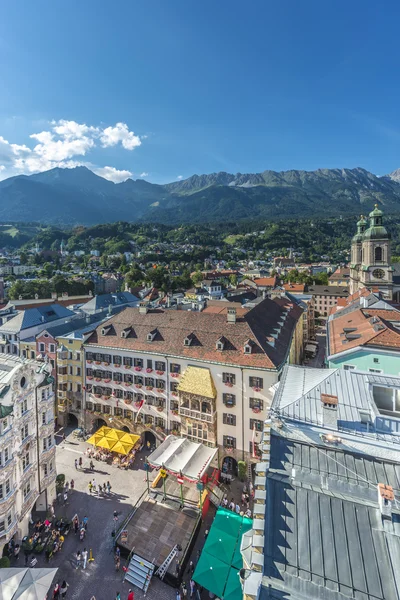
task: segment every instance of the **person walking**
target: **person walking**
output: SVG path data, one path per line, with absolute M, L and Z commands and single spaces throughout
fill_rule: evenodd
M 55 585 L 53 592 L 53 600 L 58 600 L 60 593 L 60 586 L 58 582 Z
M 79 520 L 77 516 L 76 515 L 73 521 L 74 530 L 75 534 L 77 534 L 79 530 Z
M 192 560 L 190 560 L 188 571 L 189 571 L 190 576 L 192 576 L 194 572 L 194 564 Z
M 78 461 L 76 458 L 74 462 L 75 464 L 75 469 L 78 469 Z
M 240 514 L 240 505 L 238 504 L 236 504 L 235 511 L 237 514 Z
M 235 505 L 234 500 L 235 499 L 231 498 L 231 501 L 229 505 L 229 509 L 233 511 L 235 510 Z
M 64 503 L 63 501 L 64 507 L 67 503 L 68 499 L 68 494 L 66 490 L 63 495 L 63 499 Z
M 88 557 L 88 553 L 85 547 L 82 553 L 83 567 L 83 569 L 86 569 Z
M 190 584 L 190 596 L 192 599 L 195 589 L 195 583 L 192 578 L 191 580 L 190 578 L 189 586 Z
M 94 471 L 94 464 L 92 460 L 90 462 L 90 470 L 93 471 Z
M 115 600 L 121 600 L 121 596 L 119 591 L 117 591 L 116 594 L 116 596 Z
M 204 539 L 206 540 L 208 536 L 209 531 L 207 528 L 204 533 Z
M 89 494 L 93 493 L 92 492 L 92 483 L 90 480 L 88 486 Z
M 129 589 L 127 600 L 134 600 L 134 594 L 132 589 Z
M 81 565 L 81 552 L 78 550 L 76 554 L 76 569 L 78 569 Z
M 111 486 L 109 481 L 107 481 L 107 492 L 109 496 L 111 492 Z
M 187 589 L 186 584 L 183 580 L 182 585 L 182 589 L 183 599 L 185 600 L 185 599 L 187 595 Z
M 120 558 L 117 554 L 115 557 L 115 568 L 116 572 L 119 572 L 120 568 Z
M 79 468 L 82 469 L 83 461 L 81 456 L 79 459 Z
M 14 556 L 17 561 L 19 559 L 20 545 L 18 544 L 17 543 L 14 549 Z
M 85 530 L 86 531 L 87 531 L 88 519 L 89 518 L 85 515 L 82 522 L 83 522 L 83 526 Z
M 69 585 L 64 579 L 60 588 L 61 597 L 64 599 L 66 596 Z
M 179 590 L 179 588 L 176 592 L 176 600 L 181 600 L 181 594 Z

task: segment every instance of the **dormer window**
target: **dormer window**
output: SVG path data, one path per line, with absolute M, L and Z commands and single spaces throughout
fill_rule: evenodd
M 147 340 L 148 342 L 152 342 L 155 338 L 159 330 L 155 329 L 153 330 L 147 334 Z
M 127 327 L 121 331 L 121 338 L 127 338 L 131 332 L 131 327 Z
M 247 354 L 251 354 L 252 349 L 250 345 L 249 344 L 245 344 L 244 347 L 244 353 Z
M 111 326 L 106 326 L 101 329 L 101 334 L 102 336 L 106 336 L 109 332 L 111 330 Z
M 184 340 L 184 346 L 190 346 L 192 343 L 195 337 L 193 333 L 190 333 Z
M 216 349 L 219 351 L 223 351 L 225 346 L 225 339 L 222 337 L 218 339 L 216 343 Z

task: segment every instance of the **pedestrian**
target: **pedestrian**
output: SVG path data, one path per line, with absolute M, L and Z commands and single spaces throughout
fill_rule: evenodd
M 189 586 L 190 584 L 190 597 L 192 597 L 194 593 L 195 589 L 195 583 L 192 578 L 191 580 L 190 578 Z
M 81 552 L 78 550 L 76 554 L 76 569 L 78 569 L 81 565 Z
M 64 432 L 62 435 L 62 441 L 65 442 L 66 441 L 66 437 Z
M 82 466 L 83 462 L 82 457 L 80 457 L 79 460 L 79 468 L 82 469 Z
M 182 589 L 183 599 L 185 599 L 187 595 L 187 590 L 186 583 L 184 582 L 182 582 Z
M 88 486 L 89 494 L 93 493 L 92 492 L 92 484 L 90 480 Z
M 188 570 L 190 575 L 193 575 L 194 571 L 194 564 L 192 560 L 190 560 L 189 566 Z
M 73 490 L 74 488 L 74 481 L 72 478 L 70 484 L 70 489 Z
M 83 569 L 86 569 L 88 556 L 88 553 L 85 547 L 82 553 L 83 565 Z
M 119 557 L 120 557 L 120 548 L 117 546 L 115 554 Z
M 109 481 L 107 481 L 107 492 L 109 496 L 111 491 L 111 486 Z
M 209 531 L 207 528 L 204 533 L 204 538 L 206 541 Z
M 67 590 L 69 586 L 69 585 L 64 579 L 63 582 L 60 588 L 61 597 L 64 598 L 65 598 L 66 594 L 67 594 Z
M 104 483 L 103 488 L 103 492 L 105 495 L 106 491 L 106 483 Z
M 20 547 L 17 543 L 14 549 L 14 556 L 17 561 L 19 558 Z
M 127 600 L 134 600 L 134 594 L 132 589 L 129 589 L 128 596 Z
M 83 526 L 85 530 L 86 531 L 87 531 L 88 517 L 85 515 L 83 519 Z
M 67 503 L 68 497 L 68 495 L 67 491 L 65 491 L 63 497 L 64 501 L 64 505 L 68 504 Z
M 223 504 L 224 508 L 227 508 L 228 506 L 228 500 L 226 496 L 225 496 L 223 500 Z
M 120 566 L 120 558 L 121 557 L 117 556 L 115 558 L 115 568 L 116 572 L 119 572 Z
M 74 530 L 75 534 L 77 534 L 79 529 L 79 520 L 77 516 L 76 515 L 73 521 Z
M 237 514 L 240 514 L 240 505 L 238 504 L 236 504 L 235 510 Z
M 76 458 L 74 462 L 75 464 L 75 469 L 78 469 L 78 461 Z
M 181 600 L 181 595 L 179 590 L 177 590 L 176 593 L 176 600 Z
M 94 471 L 94 464 L 92 460 L 90 462 L 90 470 L 93 471 Z
M 119 591 L 117 591 L 116 594 L 116 596 L 115 600 L 121 600 L 121 596 Z
M 231 498 L 231 501 L 229 505 L 229 509 L 233 511 L 235 510 L 235 505 L 234 500 L 235 499 Z
M 55 585 L 53 592 L 53 598 L 54 600 L 58 600 L 60 593 L 60 586 L 58 582 Z

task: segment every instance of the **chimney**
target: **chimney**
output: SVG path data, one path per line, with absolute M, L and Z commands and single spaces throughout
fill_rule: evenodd
M 386 518 L 391 519 L 392 517 L 392 504 L 394 500 L 393 486 L 382 484 L 384 483 L 379 483 L 377 487 L 378 491 L 378 500 L 379 506 L 381 513 L 382 518 Z
M 139 305 L 139 314 L 147 314 L 148 310 L 147 303 L 145 302 L 140 302 Z
M 236 308 L 228 308 L 227 311 L 227 323 L 236 323 Z
M 322 417 L 323 425 L 332 429 L 336 429 L 337 431 L 338 398 L 337 396 L 326 394 L 321 394 L 322 413 Z

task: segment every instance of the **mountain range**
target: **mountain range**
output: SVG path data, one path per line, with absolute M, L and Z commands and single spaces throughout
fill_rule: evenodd
M 375 203 L 382 205 L 387 212 L 400 212 L 400 168 L 389 175 L 379 177 L 362 168 L 346 169 L 319 169 L 315 171 L 292 170 L 282 172 L 268 171 L 252 174 L 231 174 L 222 172 L 205 175 L 194 175 L 190 178 L 163 185 L 153 184 L 141 179 L 136 180 L 128 179 L 124 182 L 116 184 L 97 175 L 84 166 L 70 169 L 57 168 L 30 176 L 20 175 L 0 181 L 0 222 L 16 221 L 20 222 L 37 221 L 44 223 L 62 225 L 82 224 L 87 225 L 116 221 L 148 221 L 171 224 L 250 219 L 272 219 L 306 216 L 329 216 L 364 213 L 370 210 Z

